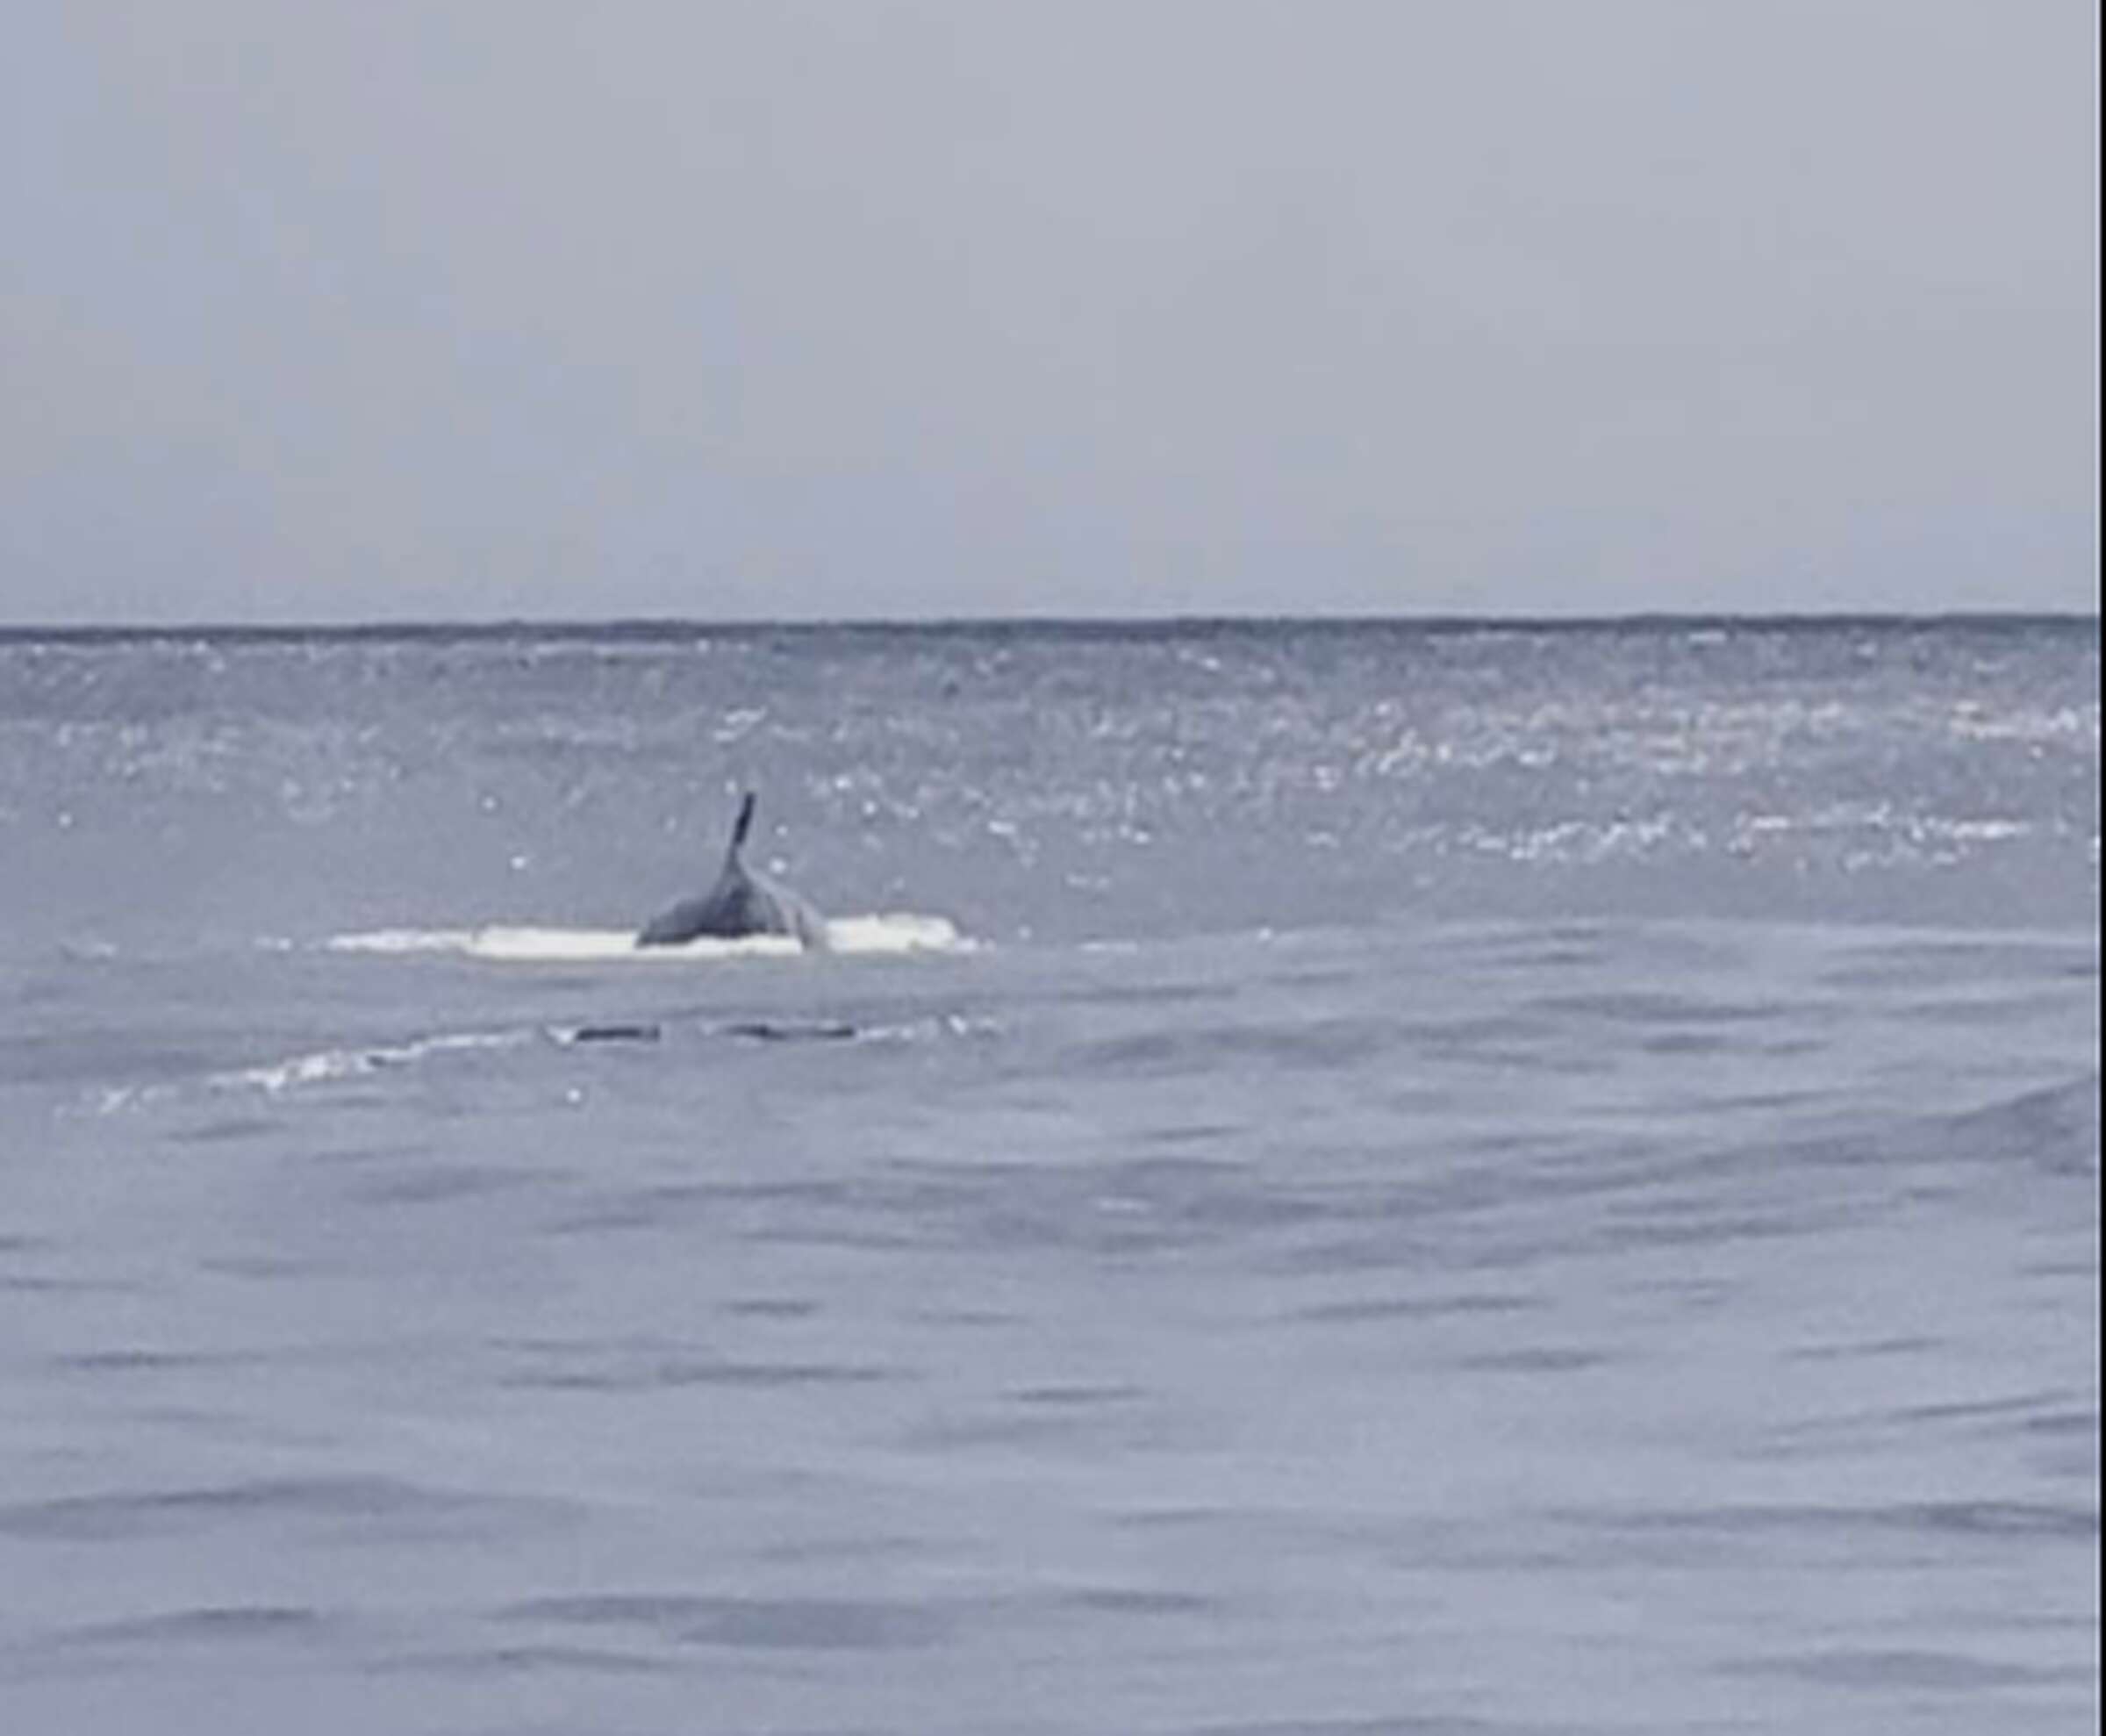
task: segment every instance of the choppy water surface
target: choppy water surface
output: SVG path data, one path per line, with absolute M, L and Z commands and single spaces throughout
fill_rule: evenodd
M 2098 1705 L 2098 635 L 2095 622 L 1464 630 L 1274 627 L 0 641 L 0 1709 L 18 1729 L 1375 1736 L 1388 1732 L 2089 1730 Z M 626 929 L 709 871 L 737 786 L 763 791 L 759 851 L 837 918 L 832 957 L 746 946 L 635 956 Z

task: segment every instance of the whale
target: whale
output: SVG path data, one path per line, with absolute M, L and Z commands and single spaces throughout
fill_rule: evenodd
M 792 937 L 806 950 L 825 950 L 827 943 L 825 919 L 806 899 L 746 866 L 741 854 L 756 813 L 756 794 L 745 792 L 734 821 L 722 866 L 713 885 L 701 896 L 682 900 L 648 922 L 638 933 L 634 944 L 640 948 L 678 945 L 699 938 L 734 939 L 758 936 Z

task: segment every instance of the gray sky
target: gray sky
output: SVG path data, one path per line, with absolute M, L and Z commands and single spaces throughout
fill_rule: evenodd
M 31 0 L 10 7 L 0 98 L 0 621 L 31 621 L 637 615 L 754 616 L 2096 607 L 2098 11 L 2093 0 L 839 0 L 602 4 Z

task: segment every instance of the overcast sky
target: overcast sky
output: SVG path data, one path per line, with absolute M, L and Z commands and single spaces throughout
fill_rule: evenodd
M 705 617 L 2096 607 L 2098 28 L 2095 0 L 798 0 L 410 4 L 408 0 L 17 0 L 0 57 L 0 621 L 677 616 Z

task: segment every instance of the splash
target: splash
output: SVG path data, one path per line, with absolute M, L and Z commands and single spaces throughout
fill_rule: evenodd
M 334 936 L 322 944 L 330 951 L 399 956 L 446 953 L 498 963 L 534 964 L 633 964 L 658 967 L 668 964 L 799 957 L 804 950 L 793 937 L 759 935 L 733 939 L 699 938 L 679 945 L 637 948 L 633 930 L 493 925 L 456 929 L 384 929 Z M 976 945 L 945 918 L 904 912 L 833 918 L 827 925 L 829 950 L 836 954 L 873 956 L 972 951 Z

